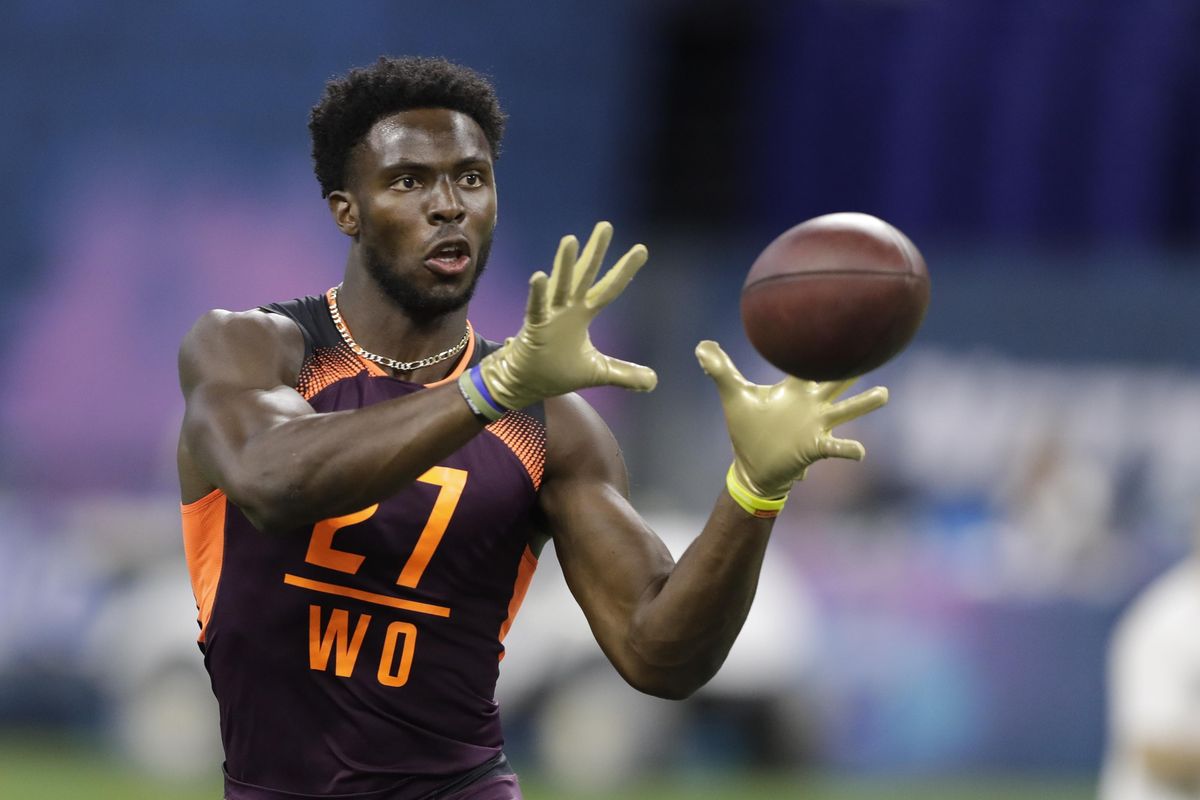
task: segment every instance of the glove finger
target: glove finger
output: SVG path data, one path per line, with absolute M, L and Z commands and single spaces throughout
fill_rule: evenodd
M 863 445 L 857 441 L 826 436 L 819 439 L 817 448 L 819 455 L 823 458 L 839 458 L 860 461 L 865 457 L 866 451 Z
M 571 297 L 577 300 L 584 299 L 596 278 L 611 241 L 613 229 L 610 223 L 602 221 L 597 223 L 579 258 L 579 264 L 575 272 L 575 279 L 572 285 Z
M 565 303 L 571 288 L 576 265 L 579 247 L 577 238 L 572 235 L 563 237 L 557 250 L 551 275 L 549 296 L 553 307 L 560 307 Z
M 614 358 L 605 356 L 607 379 L 607 384 L 637 391 L 647 392 L 653 390 L 657 384 L 657 376 L 654 370 L 648 367 Z
M 639 244 L 633 247 L 593 286 L 585 294 L 585 302 L 590 309 L 602 308 L 617 298 L 624 290 L 647 260 L 648 252 L 643 245 Z
M 845 380 L 837 381 L 830 381 L 818 383 L 814 395 L 821 400 L 830 400 L 840 395 L 851 385 L 857 380 L 857 377 Z
M 544 272 L 539 270 L 532 275 L 529 281 L 529 292 L 525 317 L 527 323 L 533 325 L 539 324 L 545 321 L 548 315 L 547 300 L 546 302 L 549 280 Z M 507 345 L 511 337 L 504 343 Z
M 723 402 L 741 394 L 755 386 L 744 377 L 733 363 L 730 357 L 721 348 L 717 342 L 705 339 L 699 343 L 695 349 L 695 353 L 702 369 L 713 379 Z
M 828 407 L 823 416 L 830 428 L 862 416 L 888 403 L 889 395 L 887 387 L 877 386 L 871 389 L 853 396 Z

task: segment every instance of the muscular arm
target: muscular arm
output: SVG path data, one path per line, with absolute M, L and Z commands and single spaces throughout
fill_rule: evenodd
M 259 529 L 284 529 L 359 510 L 398 490 L 482 430 L 453 383 L 353 411 L 317 414 L 293 387 L 303 356 L 303 339 L 295 324 L 281 316 L 254 311 L 238 313 L 213 311 L 201 318 L 185 338 L 179 356 L 180 381 L 186 404 L 179 449 L 181 488 L 185 503 L 199 498 L 219 486 Z
M 743 624 L 752 602 L 773 520 L 751 517 L 722 492 L 702 532 L 676 564 L 665 546 L 628 503 L 627 473 L 614 438 L 596 413 L 577 396 L 566 396 L 546 402 L 549 447 L 546 478 L 540 493 L 542 508 L 568 585 L 581 606 L 603 651 L 626 681 L 643 692 L 669 698 L 685 698 L 707 682 L 719 669 Z
M 761 386 L 747 381 L 715 342 L 702 342 L 695 351 L 702 367 L 716 381 L 735 455 L 725 485 L 703 530 L 677 564 L 627 503 L 625 470 L 612 437 L 598 417 L 578 397 L 546 402 L 549 449 L 541 500 L 569 586 L 580 603 L 602 648 L 627 681 L 645 692 L 667 697 L 685 697 L 704 684 L 720 667 L 741 628 L 753 599 L 774 515 L 782 507 L 794 482 L 803 478 L 809 465 L 826 457 L 862 459 L 866 451 L 858 441 L 834 438 L 832 428 L 885 405 L 888 391 L 880 386 L 841 401 L 837 398 L 853 381 L 817 383 L 788 376 L 775 385 Z
M 180 355 L 180 378 L 187 406 L 178 454 L 183 500 L 196 500 L 219 486 L 259 529 L 287 528 L 357 511 L 396 491 L 479 433 L 483 426 L 452 383 L 354 411 L 317 414 L 293 388 L 303 355 L 302 335 L 290 321 L 260 312 L 235 313 L 215 311 L 202 318 L 184 340 Z M 593 347 L 587 332 L 591 320 L 627 286 L 646 259 L 645 248 L 637 244 L 593 285 L 613 234 L 609 223 L 599 223 L 581 254 L 574 236 L 562 239 L 551 276 L 539 271 L 532 278 L 525 323 L 518 333 L 474 368 L 491 397 L 481 393 L 473 380 L 465 380 L 485 410 L 515 409 L 586 386 L 613 385 L 646 391 L 657 381 L 652 369 L 607 357 Z

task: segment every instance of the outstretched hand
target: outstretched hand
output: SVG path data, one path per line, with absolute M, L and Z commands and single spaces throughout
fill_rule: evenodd
M 889 390 L 878 386 L 843 400 L 836 400 L 854 381 L 813 382 L 789 376 L 774 385 L 757 385 L 745 379 L 725 352 L 714 341 L 701 341 L 695 351 L 702 368 L 715 382 L 720 396 L 734 453 L 734 468 L 737 478 L 747 489 L 764 498 L 780 497 L 789 491 L 793 482 L 804 478 L 807 467 L 817 460 L 831 457 L 861 460 L 866 452 L 862 444 L 855 440 L 834 438 L 831 430 L 838 425 L 860 417 L 886 404 Z
M 561 240 L 550 276 L 539 270 L 532 277 L 524 323 L 517 334 L 479 364 L 480 374 L 493 398 L 508 409 L 522 408 L 541 399 L 592 386 L 611 385 L 639 391 L 650 391 L 656 386 L 657 376 L 651 368 L 603 355 L 591 343 L 588 327 L 601 310 L 619 296 L 648 258 L 644 245 L 634 245 L 600 280 L 596 279 L 612 237 L 612 225 L 600 221 L 580 254 L 577 238 L 568 235 Z

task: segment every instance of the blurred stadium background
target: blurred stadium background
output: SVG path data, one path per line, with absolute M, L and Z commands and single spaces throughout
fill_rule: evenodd
M 934 280 L 931 312 L 912 350 L 870 378 L 892 387 L 892 405 L 853 429 L 871 451 L 864 465 L 821 464 L 781 518 L 750 627 L 714 685 L 686 704 L 656 703 L 619 686 L 569 601 L 553 558 L 545 559 L 511 639 L 501 685 L 513 758 L 536 797 L 1088 798 L 1105 746 L 1104 651 L 1114 622 L 1135 592 L 1187 550 L 1200 474 L 1200 5 L 1188 0 L 855 0 L 459 3 L 7 2 L 0 3 L 0 175 L 10 197 L 0 221 L 0 334 L 9 376 L 0 388 L 0 798 L 217 797 L 216 715 L 194 644 L 193 607 L 183 570 L 172 452 L 182 408 L 174 376 L 177 342 L 199 313 L 318 292 L 340 279 L 344 250 L 309 171 L 306 115 L 327 77 L 386 53 L 443 55 L 492 74 L 511 118 L 499 172 L 502 224 L 472 321 L 494 339 L 518 327 L 527 274 L 546 265 L 560 236 L 611 218 L 619 246 L 647 242 L 652 264 L 603 321 L 602 343 L 659 370 L 661 387 L 649 397 L 591 392 L 625 447 L 637 502 L 680 550 L 719 490 L 729 453 L 716 399 L 690 354 L 698 338 L 718 338 L 752 378 L 775 378 L 744 342 L 736 310 L 740 280 L 759 249 L 786 227 L 823 212 L 860 209 L 893 221 L 924 250 Z

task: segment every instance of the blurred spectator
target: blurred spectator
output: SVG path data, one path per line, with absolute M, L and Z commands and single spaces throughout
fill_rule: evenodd
M 1179 800 L 1200 797 L 1200 634 L 1200 525 L 1197 529 L 1191 555 L 1151 583 L 1133 602 L 1118 623 L 1109 651 L 1109 744 L 1100 791 L 1101 800 Z

